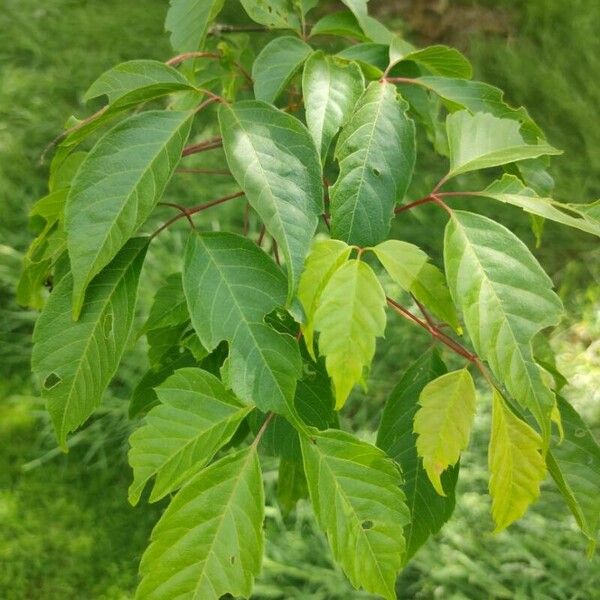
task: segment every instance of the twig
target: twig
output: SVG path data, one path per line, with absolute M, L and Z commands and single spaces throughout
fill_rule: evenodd
M 195 229 L 195 225 L 193 222 L 188 208 L 182 205 L 176 203 L 164 202 L 159 202 L 158 205 L 167 206 L 175 208 L 179 210 L 188 220 L 192 229 Z
M 266 228 L 264 224 L 261 227 L 258 239 L 257 240 L 257 244 L 259 247 L 262 246 L 262 243 L 264 239 L 266 231 Z
M 257 447 L 266 430 L 268 426 L 274 417 L 276 415 L 272 412 L 269 412 L 262 425 L 257 433 L 255 438 L 252 443 L 252 447 Z
M 175 170 L 177 173 L 188 174 L 202 174 L 213 175 L 228 176 L 232 176 L 231 172 L 226 169 L 220 169 L 198 168 L 179 168 Z
M 173 57 L 165 62 L 166 65 L 171 66 L 176 66 L 187 60 L 191 59 L 200 58 L 204 58 L 221 59 L 221 53 L 195 51 L 197 52 L 189 52 L 183 53 Z
M 203 142 L 191 145 L 183 149 L 182 154 L 183 157 L 198 153 L 220 147 L 222 146 L 222 138 L 218 136 L 209 139 Z

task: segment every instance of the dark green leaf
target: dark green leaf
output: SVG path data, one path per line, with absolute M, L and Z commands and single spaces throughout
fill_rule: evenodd
M 300 32 L 300 19 L 295 9 L 293 0 L 240 0 L 242 5 L 252 20 L 271 29 L 292 29 Z
M 194 52 L 202 49 L 209 27 L 224 5 L 224 0 L 171 0 L 165 23 L 165 29 L 171 33 L 170 39 L 171 45 L 177 52 Z
M 312 28 L 310 33 L 310 37 L 318 35 L 333 35 L 347 37 L 361 41 L 365 41 L 368 39 L 365 35 L 352 12 L 348 11 L 340 11 L 323 16 Z

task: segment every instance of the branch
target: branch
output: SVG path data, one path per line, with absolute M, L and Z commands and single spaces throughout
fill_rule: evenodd
M 183 53 L 173 57 L 165 62 L 166 65 L 175 67 L 176 66 L 187 60 L 198 58 L 208 58 L 220 60 L 222 56 L 220 53 L 195 51 L 197 52 L 189 52 Z
M 217 148 L 222 146 L 222 138 L 217 136 L 203 142 L 196 144 L 190 145 L 183 149 L 182 153 L 182 157 L 183 157 Z

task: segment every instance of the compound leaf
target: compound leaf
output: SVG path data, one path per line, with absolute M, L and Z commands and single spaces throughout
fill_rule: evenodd
M 326 359 L 326 368 L 333 381 L 336 399 L 336 409 L 341 409 L 354 385 L 362 380 L 364 369 L 369 366 L 374 356 L 377 337 L 383 336 L 386 322 L 385 308 L 386 298 L 380 283 L 370 267 L 362 261 L 354 259 L 346 262 L 331 276 L 321 295 L 321 299 L 314 317 L 314 329 L 319 332 L 319 351 Z
M 170 40 L 172 48 L 179 52 L 194 52 L 202 49 L 207 33 L 212 22 L 220 12 L 224 4 L 224 0 L 171 0 L 165 22 L 165 29 L 171 33 Z
M 153 530 L 150 545 L 143 555 L 140 567 L 142 579 L 135 598 L 151 600 L 180 597 L 196 600 L 217 600 L 225 594 L 248 597 L 251 593 L 253 580 L 260 570 L 264 544 L 263 526 L 264 514 L 264 494 L 261 470 L 256 448 L 252 446 L 220 459 L 199 473 L 178 492 Z
M 188 112 L 150 111 L 133 116 L 120 123 L 101 138 L 83 161 L 73 181 L 66 204 L 65 217 L 69 254 L 73 276 L 73 317 L 79 316 L 88 284 L 114 257 L 129 238 L 140 228 L 157 204 L 178 162 L 190 129 L 193 114 Z
M 252 205 L 277 243 L 283 254 L 288 272 L 288 302 L 292 298 L 320 216 L 323 211 L 323 190 L 320 160 L 312 139 L 304 125 L 297 119 L 265 103 L 256 101 L 244 101 L 228 106 L 221 106 L 219 116 L 225 152 L 230 169 Z
M 266 45 L 254 61 L 252 71 L 252 77 L 254 81 L 254 93 L 257 100 L 269 103 L 274 103 L 312 51 L 311 47 L 297 37 L 284 36 L 276 38 Z
M 544 328 L 558 323 L 562 315 L 562 303 L 552 289 L 552 282 L 527 248 L 518 238 L 503 226 L 483 216 L 455 210 L 446 228 L 444 247 L 446 271 L 454 303 L 461 308 L 468 333 L 479 356 L 488 362 L 494 374 L 521 405 L 532 412 L 538 422 L 546 447 L 550 436 L 550 416 L 555 400 L 553 394 L 544 383 L 540 370 L 534 359 L 531 344 L 533 336 Z
M 320 301 L 321 295 L 330 278 L 335 272 L 349 257 L 352 249 L 341 240 L 321 239 L 316 239 L 307 258 L 304 270 L 300 279 L 298 290 L 298 297 L 304 309 L 306 320 L 302 326 L 302 330 L 307 348 L 312 358 L 316 360 L 314 352 L 314 316 Z
M 134 478 L 129 490 L 129 499 L 133 506 L 137 503 L 146 484 L 155 476 L 150 502 L 157 501 L 178 488 L 212 459 L 215 453 L 230 440 L 241 422 L 254 407 L 243 404 L 214 376 L 198 368 L 185 368 L 178 370 L 155 389 L 160 403 L 151 410 L 146 417 L 143 425 L 130 436 L 129 462 L 134 472 Z
M 327 56 L 320 50 L 309 57 L 304 68 L 302 84 L 307 124 L 323 162 L 327 156 L 332 141 L 337 134 L 341 127 L 345 125 L 364 89 L 364 78 L 360 69 L 356 64 L 346 62 L 331 56 Z
M 409 514 L 401 488 L 402 478 L 396 465 L 379 449 L 347 433 L 335 430 L 320 432 L 314 430 L 312 436 L 301 440 L 305 471 L 310 497 L 318 522 L 326 533 L 335 558 L 340 564 L 353 585 L 391 600 L 395 600 L 395 581 L 402 564 L 405 547 L 403 528 L 408 522 Z
M 406 114 L 406 104 L 399 98 L 394 86 L 388 83 L 372 82 L 359 100 L 347 125 L 341 130 L 334 155 L 340 164 L 340 174 L 331 189 L 331 235 L 353 245 L 372 246 L 384 240 L 388 233 L 396 202 L 403 198 L 412 177 L 415 161 L 416 148 L 414 123 Z
M 542 452 L 542 439 L 538 433 L 506 407 L 504 401 L 498 391 L 494 390 L 493 400 L 492 429 L 488 454 L 490 476 L 489 491 L 492 498 L 492 514 L 496 527 L 495 532 L 500 531 L 522 516 L 533 501 L 539 496 L 541 483 L 545 477 L 546 469 Z
M 284 275 L 267 255 L 251 241 L 241 236 L 227 233 L 191 234 L 185 251 L 183 275 L 183 286 L 193 326 L 205 348 L 210 352 L 222 341 L 229 342 L 229 383 L 235 394 L 247 403 L 255 404 L 263 413 L 271 410 L 286 414 L 292 405 L 297 381 L 301 374 L 301 361 L 297 343 L 290 335 L 279 333 L 265 324 L 264 317 L 284 303 L 286 296 L 286 284 Z
M 474 384 L 467 368 L 441 375 L 427 384 L 421 391 L 418 402 L 420 406 L 414 417 L 414 432 L 417 436 L 416 446 L 418 454 L 422 459 L 424 468 L 438 495 L 445 495 L 440 476 L 448 467 L 456 465 L 463 450 L 467 447 L 474 418 L 476 397 Z
M 450 169 L 447 179 L 463 173 L 550 154 L 560 154 L 560 151 L 545 143 L 533 144 L 527 144 L 521 135 L 519 122 L 509 119 L 500 119 L 488 113 L 479 113 L 472 115 L 466 111 L 460 111 L 448 115 L 446 123 L 450 155 Z
M 445 470 L 441 477 L 442 486 L 446 494 L 442 497 L 436 492 L 424 470 L 422 459 L 417 455 L 416 436 L 412 427 L 414 416 L 418 408 L 418 398 L 425 385 L 446 372 L 445 365 L 435 350 L 430 350 L 408 368 L 391 394 L 385 406 L 377 436 L 377 446 L 381 448 L 400 465 L 404 479 L 403 488 L 411 514 L 410 522 L 404 528 L 406 547 L 405 564 L 433 533 L 437 533 L 452 514 L 455 504 L 455 490 L 459 469 L 458 464 Z
M 139 276 L 148 244 L 147 238 L 134 238 L 127 243 L 114 259 L 91 284 L 79 321 L 74 322 L 71 317 L 71 300 L 73 289 L 73 279 L 70 274 L 64 277 L 51 294 L 36 324 L 33 339 L 32 369 L 41 383 L 42 391 L 61 446 L 66 447 L 67 434 L 85 422 L 100 403 L 102 395 L 114 374 L 120 361 L 130 335 L 133 322 Z

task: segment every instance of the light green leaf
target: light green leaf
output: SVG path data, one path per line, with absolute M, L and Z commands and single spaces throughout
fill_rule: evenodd
M 340 174 L 330 191 L 331 203 L 331 236 L 359 246 L 369 246 L 377 244 L 387 237 L 396 202 L 403 198 L 412 177 L 415 162 L 416 148 L 414 123 L 406 114 L 406 104 L 398 96 L 394 86 L 386 83 L 372 82 L 356 105 L 355 112 L 341 132 L 336 146 L 335 155 L 340 164 Z
M 306 476 L 311 500 L 318 522 L 326 533 L 335 558 L 340 564 L 354 587 L 364 589 L 390 600 L 396 600 L 395 581 L 402 564 L 405 547 L 403 528 L 409 521 L 409 513 L 405 503 L 405 497 L 400 488 L 402 480 L 399 470 L 383 451 L 344 432 L 333 430 L 322 432 L 314 431 L 310 439 L 302 438 L 302 449 Z
M 156 477 L 149 501 L 154 502 L 177 489 L 210 461 L 218 450 L 230 440 L 241 422 L 253 408 L 240 402 L 216 377 L 200 369 L 189 368 L 178 370 L 155 390 L 160 403 L 152 409 L 144 420 L 144 424 L 130 436 L 129 462 L 134 472 L 134 478 L 129 490 L 129 500 L 134 506 L 138 502 L 143 489 L 152 478 Z
M 125 243 L 143 224 L 158 202 L 178 162 L 190 129 L 193 114 L 167 111 L 152 111 L 135 115 L 120 123 L 100 139 L 81 164 L 70 190 L 65 211 L 65 227 L 67 232 L 69 253 L 74 280 L 73 293 L 73 316 L 78 319 L 88 284 L 114 257 Z
M 264 545 L 263 523 L 264 517 L 264 495 L 261 470 L 255 446 L 253 446 L 224 457 L 196 475 L 174 498 L 153 530 L 150 545 L 143 555 L 140 567 L 142 579 L 136 594 L 137 599 L 154 600 L 179 597 L 197 600 L 218 600 L 225 594 L 249 597 L 252 591 L 253 579 L 260 571 Z
M 170 40 L 172 48 L 178 52 L 194 52 L 203 49 L 205 39 L 211 24 L 221 10 L 224 4 L 224 0 L 170 0 L 170 5 L 166 16 L 165 29 L 171 33 Z
M 271 29 L 292 29 L 299 32 L 301 28 L 300 18 L 295 9 L 293 0 L 239 0 L 250 18 L 254 21 Z
M 446 178 L 454 177 L 459 174 L 551 154 L 560 154 L 560 151 L 545 143 L 530 145 L 525 142 L 520 132 L 520 124 L 512 119 L 500 119 L 488 113 L 479 113 L 472 115 L 465 111 L 460 111 L 448 115 L 446 123 L 450 155 L 450 170 Z
M 313 26 L 310 33 L 310 38 L 319 35 L 333 35 L 350 38 L 354 40 L 365 41 L 368 39 L 360 27 L 353 13 L 349 11 L 339 11 L 324 16 L 318 21 Z
M 175 69 L 159 61 L 147 60 L 135 60 L 120 64 L 105 72 L 93 83 L 84 96 L 85 101 L 101 96 L 106 95 L 111 106 L 123 108 L 161 97 L 178 91 L 194 89 L 190 82 Z
M 61 446 L 66 447 L 67 434 L 85 422 L 100 403 L 102 395 L 114 374 L 121 359 L 131 331 L 137 295 L 138 280 L 148 244 L 147 238 L 135 238 L 130 240 L 114 259 L 91 284 L 79 321 L 74 322 L 71 317 L 71 301 L 73 282 L 71 275 L 65 276 L 51 294 L 35 326 L 33 341 L 32 369 L 38 379 Z
M 163 286 L 160 287 L 155 294 L 148 318 L 145 323 L 141 333 L 156 329 L 177 326 L 189 320 L 189 315 L 186 300 L 183 290 L 181 273 L 173 273 L 166 278 Z
M 333 381 L 336 399 L 336 409 L 341 409 L 354 385 L 362 380 L 364 369 L 369 367 L 375 352 L 376 338 L 384 335 L 386 320 L 385 310 L 386 302 L 385 294 L 377 278 L 370 267 L 362 261 L 354 259 L 344 263 L 332 276 L 324 289 L 314 317 L 314 329 L 320 333 L 319 342 L 319 353 L 326 357 L 326 368 Z
M 564 441 L 557 440 L 546 456 L 546 463 L 550 473 L 576 520 L 582 532 L 589 540 L 588 553 L 591 557 L 597 543 L 600 523 L 600 448 L 586 424 L 572 406 L 558 395 L 558 408 L 564 431 Z
M 277 487 L 277 499 L 284 515 L 288 515 L 296 505 L 298 500 L 307 496 L 308 492 L 306 479 L 302 462 L 282 458 L 279 465 Z
M 183 285 L 193 325 L 203 345 L 211 352 L 222 341 L 229 342 L 229 383 L 235 394 L 245 402 L 254 404 L 264 412 L 271 410 L 286 415 L 292 406 L 297 380 L 301 374 L 301 361 L 297 343 L 291 336 L 279 333 L 265 324 L 264 317 L 285 302 L 286 285 L 284 276 L 271 259 L 251 241 L 243 237 L 227 233 L 191 234 L 186 248 L 183 273 Z
M 419 457 L 423 459 L 423 466 L 438 495 L 445 496 L 440 478 L 442 473 L 450 466 L 456 465 L 463 450 L 467 447 L 474 418 L 476 396 L 474 384 L 467 368 L 442 375 L 427 384 L 420 393 L 419 400 L 420 407 L 414 416 L 414 432 L 417 436 L 416 446 Z
M 324 239 L 316 239 L 313 244 L 300 280 L 298 290 L 298 297 L 304 309 L 306 320 L 301 328 L 305 339 L 306 346 L 312 358 L 316 360 L 314 352 L 314 316 L 320 301 L 321 295 L 330 278 L 349 257 L 352 249 L 343 242 L 338 240 Z
M 524 244 L 507 229 L 486 217 L 462 211 L 453 211 L 453 216 L 446 227 L 444 253 L 447 277 L 454 302 L 461 308 L 468 333 L 479 356 L 488 362 L 494 374 L 521 405 L 533 413 L 541 429 L 546 447 L 550 436 L 550 416 L 554 402 L 554 396 L 544 383 L 539 368 L 534 359 L 531 346 L 532 339 L 540 330 L 558 323 L 562 315 L 562 302 L 552 290 L 552 282 Z
M 598 218 L 594 218 L 593 213 L 595 206 L 600 206 L 600 202 L 588 204 L 566 204 L 558 202 L 550 198 L 544 198 L 539 196 L 530 188 L 524 186 L 515 176 L 506 174 L 500 179 L 478 194 L 508 204 L 516 206 L 531 214 L 563 224 L 600 237 L 600 212 Z
M 324 54 L 320 51 L 315 53 L 307 60 L 303 74 L 303 92 L 307 125 L 324 162 L 332 141 L 337 134 L 341 127 L 345 125 L 364 89 L 364 78 L 358 66 Z
M 311 47 L 297 37 L 283 36 L 274 39 L 265 46 L 253 63 L 252 74 L 254 82 L 254 93 L 257 100 L 273 104 L 313 50 Z
M 393 45 L 390 46 L 390 60 L 391 64 L 406 61 L 411 61 L 426 69 L 436 76 L 469 79 L 472 77 L 472 68 L 470 63 L 464 55 L 454 48 L 442 45 L 433 45 L 419 50 L 413 49 L 406 45 L 405 41 L 399 38 L 395 38 Z
M 367 5 L 370 0 L 341 0 L 352 12 L 355 16 L 361 28 L 367 37 L 374 42 L 382 44 L 389 44 L 393 38 L 393 33 L 386 27 L 376 19 L 368 15 L 368 10 Z
M 389 239 L 372 248 L 372 250 L 394 282 L 398 284 L 405 291 L 410 292 L 422 269 L 428 260 L 427 254 L 419 248 L 413 244 L 398 240 Z
M 490 475 L 489 490 L 492 500 L 492 514 L 496 527 L 495 532 L 501 531 L 523 515 L 531 503 L 536 500 L 540 492 L 540 484 L 547 474 L 542 453 L 542 440 L 539 434 L 507 408 L 500 394 L 494 389 L 493 403 L 492 426 L 488 457 Z
M 407 562 L 432 534 L 437 533 L 452 514 L 455 504 L 455 489 L 458 477 L 459 465 L 446 469 L 440 478 L 446 496 L 438 495 L 425 473 L 422 460 L 418 456 L 416 446 L 416 437 L 412 427 L 414 416 L 418 408 L 418 398 L 426 384 L 447 371 L 444 364 L 435 350 L 430 350 L 408 368 L 391 394 L 385 406 L 377 436 L 377 446 L 381 448 L 400 465 L 404 480 L 403 487 L 411 513 L 410 522 L 403 528 L 407 548 L 403 563 Z
M 453 112 L 462 109 L 466 109 L 472 113 L 482 112 L 491 114 L 499 118 L 512 119 L 524 124 L 523 129 L 540 139 L 544 138 L 543 133 L 530 116 L 525 108 L 513 108 L 504 101 L 504 92 L 498 88 L 481 82 L 462 79 L 432 76 L 417 78 L 418 84 L 438 95 L 444 102 L 449 110 Z
M 221 106 L 219 116 L 224 148 L 229 167 L 251 204 L 263 221 L 268 231 L 278 243 L 284 257 L 288 274 L 288 302 L 292 298 L 320 216 L 323 211 L 323 190 L 320 160 L 313 141 L 304 125 L 295 118 L 265 103 L 254 101 L 245 101 L 229 106 Z

